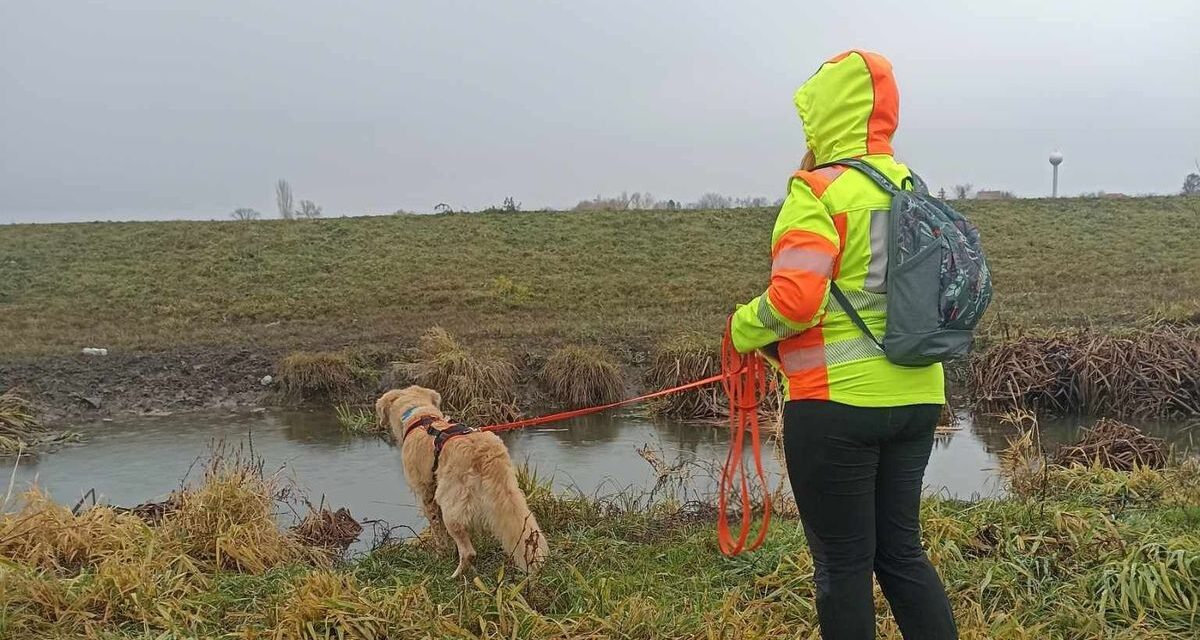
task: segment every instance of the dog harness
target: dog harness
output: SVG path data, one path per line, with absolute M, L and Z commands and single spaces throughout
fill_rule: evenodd
M 439 465 L 440 453 L 447 442 L 456 437 L 478 432 L 478 429 L 460 424 L 449 423 L 443 419 L 428 415 L 414 421 L 406 427 L 402 441 L 406 440 L 409 434 L 416 429 L 423 428 L 428 434 L 434 438 L 434 457 L 432 470 L 435 475 Z M 438 429 L 434 425 L 440 422 L 446 422 L 449 426 L 444 429 Z M 401 419 L 406 419 L 414 411 L 410 409 Z

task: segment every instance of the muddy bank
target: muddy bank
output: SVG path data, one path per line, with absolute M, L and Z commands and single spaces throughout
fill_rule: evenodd
M 0 358 L 0 389 L 19 388 L 41 411 L 42 421 L 47 424 L 61 425 L 126 415 L 144 415 L 205 409 L 258 407 L 270 402 L 270 388 L 262 384 L 263 377 L 272 373 L 282 352 L 249 347 L 215 348 L 206 347 L 147 353 L 109 352 L 108 356 L 86 356 L 81 354 L 27 358 Z

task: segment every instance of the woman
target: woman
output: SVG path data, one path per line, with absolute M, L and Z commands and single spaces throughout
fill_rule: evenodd
M 794 94 L 809 148 L 800 171 L 795 174 L 772 233 L 771 285 L 763 295 L 737 309 L 731 320 L 732 341 L 739 352 L 762 351 L 782 372 L 785 381 L 784 446 L 789 476 L 814 560 L 817 608 L 822 635 L 827 640 L 875 638 L 872 576 L 874 572 L 906 639 L 935 640 L 958 637 L 945 589 L 922 548 L 918 521 L 922 483 L 944 397 L 942 365 L 915 368 L 893 365 L 828 294 L 832 279 L 876 336 L 883 336 L 886 320 L 887 221 L 890 197 L 865 175 L 830 162 L 860 157 L 898 184 L 908 184 L 909 170 L 894 159 L 891 141 L 898 122 L 898 95 L 890 63 L 878 54 L 852 50 L 828 61 Z

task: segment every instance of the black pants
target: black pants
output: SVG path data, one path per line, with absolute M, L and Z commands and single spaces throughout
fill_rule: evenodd
M 923 551 L 920 538 L 919 513 L 923 476 L 929 458 L 940 405 L 917 405 L 888 408 L 860 408 L 827 401 L 790 401 L 784 410 L 784 442 L 788 473 L 814 561 L 818 617 L 824 640 L 864 640 L 876 637 L 872 577 L 873 571 L 906 640 L 957 639 L 957 631 L 943 584 Z

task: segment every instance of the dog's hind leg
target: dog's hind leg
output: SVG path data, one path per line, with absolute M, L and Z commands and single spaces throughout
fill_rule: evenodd
M 444 519 L 441 509 L 434 496 L 434 491 L 431 489 L 422 493 L 422 509 L 430 525 L 429 530 L 431 540 L 436 548 L 445 548 L 450 540 L 450 537 L 445 526 Z
M 446 522 L 446 529 L 457 545 L 459 563 L 451 578 L 457 578 L 463 575 L 473 562 L 476 553 L 471 542 L 467 524 L 459 521 L 451 519 Z

